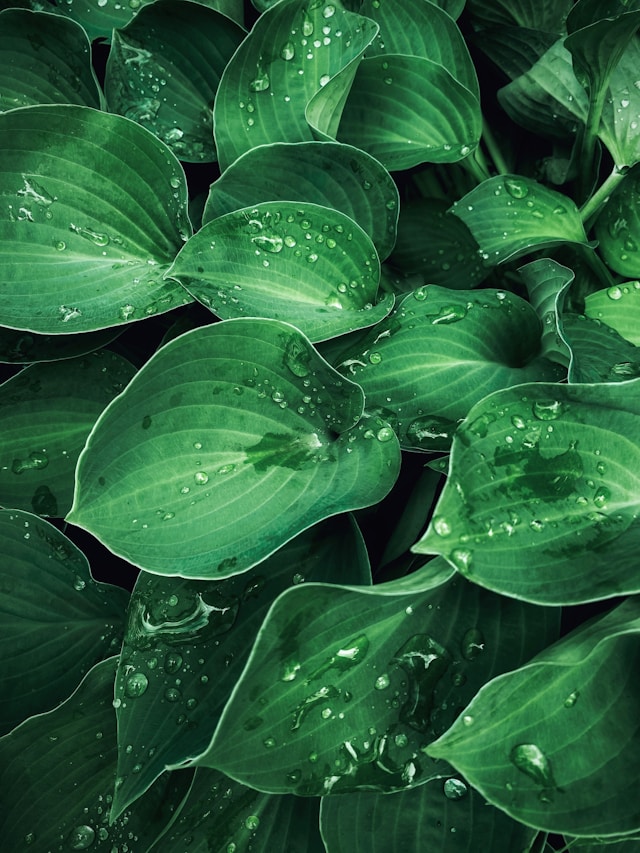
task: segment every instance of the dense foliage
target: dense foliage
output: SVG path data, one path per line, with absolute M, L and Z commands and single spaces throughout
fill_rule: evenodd
M 640 2 L 621 0 L 256 0 L 253 9 L 236 0 L 2 0 L 0 16 L 0 349 L 0 635 L 3 689 L 0 698 L 0 835 L 4 850 L 152 853 L 506 853 L 640 851 L 640 601 L 640 430 Z

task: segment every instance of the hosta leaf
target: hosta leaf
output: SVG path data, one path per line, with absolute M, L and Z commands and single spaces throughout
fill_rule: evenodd
M 429 283 L 456 289 L 466 290 L 481 282 L 488 275 L 478 253 L 478 246 L 465 225 L 459 218 L 447 213 L 449 203 L 443 199 L 423 198 L 403 202 L 400 211 L 396 244 L 388 262 L 408 276 L 419 272 Z
M 621 382 L 640 376 L 640 349 L 617 333 L 611 326 L 589 316 L 567 314 L 562 319 L 562 334 L 570 345 L 572 357 L 569 373 L 569 382 Z
M 443 553 L 458 570 L 475 582 L 508 595 L 539 603 L 564 604 L 591 601 L 640 590 L 635 564 L 640 532 L 638 521 L 640 453 L 634 440 L 640 408 L 640 379 L 620 384 L 569 385 L 533 383 L 494 393 L 476 405 L 455 435 L 449 476 L 425 536 L 412 548 L 416 553 Z
M 126 116 L 140 123 L 166 143 L 180 160 L 190 162 L 210 162 L 216 159 L 213 137 L 213 101 L 223 70 L 245 35 L 244 30 L 236 23 L 217 11 L 186 0 L 158 0 L 144 7 L 127 26 L 114 32 L 105 75 L 105 93 L 110 110 Z
M 542 323 L 541 354 L 547 358 L 565 367 L 569 365 L 571 352 L 559 328 L 559 320 L 566 291 L 574 279 L 574 272 L 549 258 L 542 258 L 531 262 L 520 268 L 519 272 L 526 288 L 529 299 Z
M 497 26 L 483 29 L 477 38 L 478 47 L 509 77 L 513 80 L 528 72 L 535 64 L 557 40 L 557 34 L 516 26 Z
M 37 362 L 65 360 L 90 353 L 107 345 L 119 334 L 119 330 L 113 328 L 86 333 L 82 335 L 40 335 L 0 327 L 0 363 L 19 364 L 30 364 Z
M 551 32 L 560 32 L 564 25 L 564 20 L 572 5 L 571 0 L 526 0 L 481 0 L 467 0 L 466 8 L 476 26 L 486 26 L 487 24 L 512 25 Z
M 465 223 L 478 243 L 484 259 L 492 264 L 498 264 L 523 254 L 532 249 L 539 249 L 566 242 L 587 244 L 587 239 L 577 207 L 571 199 L 528 178 L 517 175 L 499 175 L 484 181 L 452 206 L 451 211 Z
M 73 496 L 75 466 L 90 430 L 105 407 L 124 387 L 136 373 L 133 366 L 119 355 L 105 351 L 88 356 L 57 362 L 33 364 L 0 386 L 0 505 L 32 511 L 40 515 L 63 516 L 70 509 Z
M 456 776 L 430 781 L 420 787 L 391 796 L 365 792 L 323 798 L 321 808 L 321 831 L 328 853 L 339 853 L 347 847 L 354 853 L 405 853 L 409 851 L 446 851 L 450 853 L 500 853 L 526 850 L 538 832 L 513 820 L 497 809 L 488 806 L 481 796 Z
M 268 319 L 229 320 L 189 332 L 163 346 L 136 375 L 124 393 L 109 405 L 94 427 L 78 463 L 76 496 L 68 519 L 98 536 L 114 552 L 154 573 L 206 579 L 219 578 L 245 571 L 312 524 L 343 511 L 376 503 L 389 491 L 398 474 L 399 452 L 393 431 L 378 418 L 362 417 L 363 393 L 357 385 L 344 380 L 312 348 L 307 339 L 293 326 Z
M 334 75 L 359 58 L 377 32 L 377 24 L 334 3 L 321 3 L 304 6 L 296 0 L 281 0 L 259 17 L 254 27 L 225 69 L 214 106 L 214 120 L 216 143 L 220 165 L 223 170 L 243 153 L 259 145 L 275 142 L 294 142 L 309 141 L 315 138 L 305 116 L 306 106 L 313 96 Z M 348 75 L 339 84 L 343 89 L 348 82 Z
M 610 78 L 608 91 L 603 107 L 598 135 L 610 151 L 616 166 L 620 170 L 632 166 L 640 161 L 640 122 L 638 118 L 640 111 L 640 90 L 635 84 L 638 75 L 637 71 L 640 63 L 640 45 L 635 37 L 626 47 Z M 637 17 L 640 21 L 640 11 Z
M 633 675 L 640 659 L 640 617 L 637 601 L 630 600 L 596 622 L 589 623 L 538 655 L 530 664 L 487 683 L 446 734 L 428 748 L 429 755 L 450 761 L 486 799 L 523 823 L 543 829 L 575 835 L 615 834 L 640 828 L 639 802 L 628 796 L 629 787 L 637 783 L 640 754 L 639 703 L 638 687 Z
M 5 203 L 0 214 L 0 273 L 3 283 L 0 307 L 3 325 L 16 329 L 55 334 L 93 330 L 112 326 L 168 310 L 190 299 L 176 283 L 163 281 L 162 276 L 191 230 L 186 214 L 186 188 L 180 166 L 165 145 L 135 123 L 121 117 L 78 106 L 37 106 L 14 110 L 0 115 L 0 148 L 3 164 L 0 187 Z
M 585 300 L 585 314 L 590 317 L 601 321 L 617 331 L 624 338 L 636 346 L 640 346 L 640 281 L 634 281 L 613 286 L 609 288 L 597 291 L 587 296 Z
M 599 242 L 599 248 L 607 264 L 616 272 L 623 276 L 634 278 L 640 277 L 640 211 L 637 204 L 638 192 L 640 192 L 640 164 L 630 171 L 612 193 L 610 198 L 596 221 L 595 234 Z M 614 295 L 613 301 L 617 302 Z
M 459 420 L 465 417 L 472 406 L 492 391 L 525 381 L 561 379 L 565 372 L 558 366 L 539 356 L 541 324 L 531 306 L 519 297 L 501 290 L 453 291 L 428 284 L 404 296 L 389 317 L 370 330 L 351 347 L 345 348 L 333 362 L 342 373 L 360 384 L 365 392 L 368 411 L 377 411 L 395 427 L 402 447 L 419 450 L 439 450 L 448 448 Z
M 334 337 L 375 323 L 389 313 L 394 301 L 392 294 L 378 294 L 380 267 L 375 247 L 366 233 L 351 219 L 339 211 L 317 205 L 292 202 L 264 202 L 253 208 L 245 208 L 210 221 L 188 241 L 167 274 L 180 281 L 189 292 L 222 319 L 244 316 L 274 318 L 292 323 L 313 341 Z
M 0 112 L 33 104 L 61 103 L 80 104 L 100 108 L 100 97 L 97 82 L 92 70 L 90 44 L 84 31 L 74 22 L 63 17 L 20 9 L 6 9 L 0 15 Z
M 0 605 L 1 619 L 0 646 L 3 662 L 3 693 L 0 702 L 0 733 L 5 733 L 29 717 L 51 709 L 70 696 L 88 670 L 97 662 L 119 650 L 124 631 L 123 616 L 129 596 L 123 589 L 94 581 L 85 557 L 68 538 L 47 522 L 29 513 L 13 510 L 0 510 L 0 551 L 2 555 Z
M 186 771 L 163 778 L 130 810 L 113 823 L 109 822 L 109 809 L 115 781 L 116 725 L 112 701 L 115 658 L 94 665 L 72 697 L 52 711 L 31 718 L 0 740 L 0 829 L 6 849 L 18 851 L 32 849 L 56 853 L 93 848 L 103 851 L 123 848 L 134 844 L 145 851 L 166 826 L 186 795 L 191 781 L 191 771 Z
M 198 767 L 188 797 L 176 820 L 165 835 L 152 847 L 152 853 L 171 853 L 188 848 L 189 853 L 209 853 L 213 850 L 228 851 L 250 850 L 254 853 L 271 853 L 275 850 L 303 851 L 307 853 L 325 853 L 318 825 L 319 800 L 310 798 L 304 799 L 291 796 L 274 796 L 250 789 L 213 770 Z
M 558 615 L 547 609 L 534 608 L 474 589 L 471 584 L 454 580 L 427 592 L 402 596 L 317 584 L 290 589 L 277 599 L 265 621 L 244 672 L 223 713 L 211 747 L 198 763 L 219 769 L 232 778 L 266 792 L 313 796 L 358 790 L 393 791 L 411 787 L 448 772 L 425 757 L 424 746 L 448 727 L 463 705 L 492 674 L 517 665 L 555 636 Z
M 237 159 L 211 187 L 203 215 L 203 224 L 227 213 L 266 201 L 296 201 L 316 204 L 342 212 L 355 221 L 371 238 L 381 260 L 388 256 L 394 244 L 399 205 L 398 190 L 386 169 L 372 157 L 359 149 L 339 143 L 314 141 L 298 143 L 278 143 L 253 149 Z
M 207 750 L 215 725 L 251 651 L 253 640 L 273 600 L 290 585 L 310 581 L 372 583 L 364 542 L 354 521 L 344 514 L 306 530 L 249 573 L 222 581 L 203 582 L 141 574 L 132 595 L 125 638 L 115 683 L 119 741 L 118 776 L 122 781 L 113 801 L 112 812 L 118 814 L 141 794 L 170 765 L 179 765 Z
M 477 97 L 458 81 L 441 64 L 421 57 L 384 54 L 366 58 L 360 64 L 342 114 L 338 130 L 338 139 L 367 151 L 390 170 L 402 170 L 425 162 L 448 163 L 462 160 L 477 146 L 481 132 L 481 116 Z M 329 81 L 323 92 L 329 93 L 334 81 Z

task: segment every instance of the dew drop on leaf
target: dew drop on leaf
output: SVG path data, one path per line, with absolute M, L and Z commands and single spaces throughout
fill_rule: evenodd
M 93 843 L 95 839 L 95 831 L 90 825 L 82 825 L 75 828 L 72 832 L 70 839 L 70 850 L 84 850 L 89 848 Z
M 536 744 L 527 743 L 514 746 L 509 755 L 511 763 L 520 771 L 529 777 L 546 791 L 551 792 L 558 789 L 554 779 L 550 760 Z
M 144 694 L 148 686 L 148 679 L 146 675 L 140 671 L 126 678 L 124 690 L 127 696 L 131 698 L 136 698 Z
M 468 794 L 468 789 L 465 783 L 460 780 L 455 778 L 451 778 L 446 780 L 443 787 L 444 794 L 448 799 L 457 800 L 464 798 Z
M 529 190 L 526 184 L 522 181 L 514 179 L 506 179 L 504 183 L 506 189 L 510 196 L 516 199 L 523 199 L 528 196 Z

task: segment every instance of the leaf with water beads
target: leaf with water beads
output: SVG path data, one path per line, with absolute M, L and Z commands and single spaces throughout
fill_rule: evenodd
M 73 103 L 99 108 L 100 100 L 97 82 L 91 66 L 90 44 L 84 31 L 71 20 L 24 9 L 7 9 L 1 12 L 0 23 L 0 111 L 36 104 L 59 103 Z
M 574 277 L 573 271 L 548 258 L 542 258 L 524 265 L 518 271 L 526 288 L 530 303 L 534 308 L 542 324 L 541 355 L 565 367 L 569 365 L 571 355 L 567 342 L 563 339 L 560 324 L 560 317 L 565 295 Z
M 324 340 L 376 323 L 388 314 L 394 302 L 392 293 L 379 294 L 380 266 L 376 251 L 368 235 L 351 219 L 339 211 L 313 204 L 273 201 L 235 211 L 208 222 L 185 245 L 168 273 L 220 318 L 227 319 L 240 316 L 265 317 L 292 323 L 313 341 Z
M 334 514 L 376 503 L 389 491 L 397 477 L 400 453 L 393 431 L 378 417 L 363 415 L 363 390 L 330 368 L 296 327 L 270 319 L 228 320 L 188 332 L 162 347 L 136 375 L 123 394 L 109 405 L 93 429 L 78 464 L 76 495 L 68 519 L 95 534 L 114 552 L 154 573 L 204 579 L 223 578 L 247 570 L 311 525 Z
M 496 392 L 475 405 L 454 437 L 449 476 L 426 534 L 413 548 L 416 553 L 441 553 L 468 579 L 506 595 L 540 603 L 557 604 L 580 603 L 640 591 L 636 568 L 640 533 L 640 453 L 634 440 L 640 408 L 640 379 L 616 384 L 562 384 L 531 383 Z
M 243 668 L 263 618 L 275 598 L 289 586 L 311 581 L 338 582 L 348 578 L 353 584 L 371 584 L 371 576 L 364 544 L 355 522 L 346 514 L 325 521 L 302 533 L 253 570 L 227 580 L 206 582 L 141 574 L 132 595 L 125 638 L 116 676 L 115 699 L 118 728 L 118 782 L 112 807 L 112 815 L 117 815 L 146 790 L 167 766 L 181 766 L 207 749 L 220 713 Z
M 482 258 L 489 264 L 495 265 L 522 255 L 534 249 L 540 249 L 566 242 L 589 245 L 576 204 L 569 198 L 526 177 L 515 175 L 500 175 L 485 180 L 451 207 L 451 212 L 460 218 L 466 224 L 479 245 Z
M 424 751 L 426 744 L 442 733 L 489 676 L 517 665 L 557 635 L 558 614 L 550 609 L 534 608 L 486 593 L 456 579 L 424 591 L 391 595 L 369 589 L 311 584 L 290 589 L 278 597 L 266 618 L 243 673 L 223 713 L 210 748 L 197 763 L 213 767 L 261 791 L 312 796 L 361 790 L 388 792 L 411 788 L 443 774 L 443 767 L 431 763 Z
M 596 221 L 595 232 L 603 258 L 613 270 L 623 276 L 634 278 L 640 277 L 640 213 L 637 202 L 640 185 L 640 164 L 630 171 L 612 193 L 609 200 Z M 611 301 L 617 303 L 621 298 L 617 290 L 611 289 Z M 613 314 L 615 307 L 612 303 L 611 310 Z M 604 316 L 599 319 L 607 321 Z
M 619 335 L 613 328 L 598 319 L 578 314 L 565 314 L 562 319 L 562 335 L 570 346 L 572 357 L 568 376 L 569 382 L 625 382 L 640 376 L 640 348 Z
M 11 328 L 50 334 L 84 332 L 119 325 L 172 309 L 191 300 L 176 282 L 163 281 L 162 276 L 192 229 L 186 214 L 186 188 L 180 165 L 166 146 L 134 122 L 87 107 L 56 105 L 21 108 L 0 114 L 0 148 L 3 160 L 0 189 L 7 203 L 0 214 L 0 274 L 4 283 L 0 303 L 3 324 Z
M 448 731 L 427 749 L 429 755 L 450 762 L 489 801 L 520 822 L 551 832 L 582 836 L 626 834 L 640 828 L 640 811 L 636 800 L 627 796 L 640 779 L 640 733 L 638 707 L 640 699 L 633 675 L 640 660 L 640 614 L 637 601 L 630 599 L 600 619 L 586 624 L 542 652 L 527 665 L 487 683 Z
M 105 72 L 105 93 L 110 111 L 124 115 L 141 124 L 161 139 L 182 162 L 213 162 L 216 158 L 213 136 L 213 102 L 220 78 L 226 65 L 246 34 L 239 25 L 214 9 L 182 0 L 160 0 L 142 8 L 133 20 L 120 30 L 115 30 Z
M 585 298 L 585 315 L 604 324 L 613 329 L 628 342 L 636 346 L 640 346 L 640 281 L 630 281 L 594 292 Z

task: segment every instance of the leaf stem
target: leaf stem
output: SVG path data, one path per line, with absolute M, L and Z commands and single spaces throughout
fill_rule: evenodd
M 599 86 L 595 96 L 590 98 L 587 118 L 580 145 L 579 162 L 581 163 L 580 190 L 582 196 L 586 195 L 591 179 L 595 158 L 595 147 L 607 90 L 607 86 Z
M 614 169 L 592 196 L 586 201 L 580 209 L 581 222 L 587 227 L 588 220 L 592 219 L 608 201 L 610 196 L 613 191 L 623 179 L 625 174 L 614 167 Z
M 483 124 L 482 139 L 493 162 L 495 169 L 498 174 L 508 174 L 510 170 L 498 146 L 494 135 L 490 127 L 485 118 L 483 118 Z
M 490 176 L 486 162 L 479 146 L 472 153 L 459 162 L 476 181 L 479 184 L 488 179 Z

